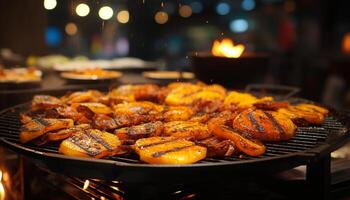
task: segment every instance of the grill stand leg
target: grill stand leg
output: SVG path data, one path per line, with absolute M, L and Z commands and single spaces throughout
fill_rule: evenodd
M 318 160 L 307 165 L 307 171 L 306 178 L 308 189 L 308 195 L 314 199 L 319 199 L 321 200 L 330 199 L 331 176 L 330 169 L 330 163 L 331 159 L 330 154 Z

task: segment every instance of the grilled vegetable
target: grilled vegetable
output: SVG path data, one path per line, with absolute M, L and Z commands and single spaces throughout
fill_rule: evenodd
M 297 128 L 291 120 L 287 117 L 277 112 L 273 112 L 256 109 L 248 109 L 238 114 L 238 116 L 234 118 L 232 125 L 234 128 L 240 132 L 248 134 L 251 138 L 257 139 L 261 141 L 280 141 L 287 140 L 294 136 Z
M 196 162 L 206 157 L 206 148 L 204 147 L 198 146 L 194 143 L 190 141 L 183 139 L 171 137 L 151 137 L 137 140 L 135 144 L 135 150 L 139 155 L 141 160 L 153 164 L 191 164 Z
M 101 103 L 91 102 L 87 102 L 89 103 L 81 103 L 77 105 L 76 104 L 77 110 L 78 112 L 84 109 L 88 109 L 95 114 L 108 114 L 112 113 L 112 110 L 107 106 Z
M 162 134 L 163 130 L 163 123 L 159 121 L 155 122 L 152 122 L 134 126 L 118 129 L 113 132 L 122 140 L 136 140 L 142 138 L 150 137 L 155 136 L 159 136 Z
M 239 108 L 246 108 L 251 107 L 255 104 L 261 102 L 267 101 L 271 101 L 274 99 L 271 97 L 264 97 L 260 99 L 248 93 L 242 93 L 234 91 L 231 91 L 225 99 L 224 104 L 227 106 L 233 105 L 238 107 Z
M 46 135 L 45 139 L 48 141 L 59 141 L 67 138 L 73 135 L 82 130 L 92 129 L 90 124 L 79 124 L 81 125 L 77 125 L 71 128 L 60 130 L 56 132 L 48 132 Z
M 115 155 L 121 150 L 118 148 L 121 144 L 118 137 L 110 133 L 102 131 L 95 129 L 91 129 L 87 130 L 82 130 L 77 133 L 66 139 L 60 144 L 59 151 L 60 153 L 71 156 L 86 157 L 102 158 L 103 157 Z
M 53 131 L 73 127 L 74 123 L 73 120 L 69 119 L 53 119 L 39 118 L 35 118 L 30 121 L 22 126 L 20 134 L 20 140 L 22 143 L 26 143 L 50 131 Z
M 164 124 L 164 134 L 167 136 L 177 137 L 181 138 L 185 138 L 193 140 L 199 140 L 207 138 L 211 136 L 211 135 L 206 125 L 198 122 L 184 121 L 175 121 L 171 122 L 168 122 Z
M 62 101 L 59 99 L 55 97 L 47 95 L 35 95 L 32 101 L 31 107 L 31 111 L 46 110 L 47 110 L 58 107 L 62 105 Z
M 207 157 L 228 157 L 239 152 L 237 150 L 233 141 L 226 139 L 221 139 L 216 136 L 214 136 L 197 142 L 196 142 L 198 145 L 203 146 L 207 148 Z
M 230 117 L 231 112 L 224 112 L 226 113 L 222 113 L 219 117 L 213 118 L 208 122 L 208 127 L 211 132 L 215 135 L 220 138 L 228 139 L 234 142 L 238 150 L 245 153 L 246 154 L 252 156 L 258 156 L 262 154 L 266 151 L 266 147 L 260 142 L 256 140 L 252 139 L 249 139 L 245 137 L 238 132 L 226 125 L 230 120 L 231 116 Z
M 310 124 L 319 125 L 323 124 L 325 116 L 328 112 L 328 110 L 324 108 L 310 104 L 298 104 L 300 105 L 290 106 L 286 108 L 279 109 L 278 112 L 288 117 L 295 123 L 298 125 L 308 125 Z
M 163 116 L 165 121 L 184 121 L 189 119 L 194 113 L 194 112 L 191 108 L 183 106 L 171 106 L 169 107 L 165 107 L 165 110 Z

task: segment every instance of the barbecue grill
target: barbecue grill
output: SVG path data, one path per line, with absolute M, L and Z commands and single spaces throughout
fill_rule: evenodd
M 325 119 L 325 123 L 321 126 L 299 127 L 296 136 L 288 141 L 276 143 L 265 143 L 267 147 L 266 153 L 258 157 L 253 157 L 245 156 L 241 157 L 237 156 L 221 158 L 208 158 L 197 163 L 188 165 L 159 165 L 145 164 L 136 157 L 131 156 L 127 157 L 110 157 L 103 159 L 92 159 L 72 157 L 58 154 L 58 144 L 51 144 L 39 147 L 28 144 L 21 144 L 18 139 L 18 136 L 21 124 L 19 120 L 19 113 L 28 109 L 29 103 L 12 107 L 0 112 L 0 142 L 5 146 L 34 160 L 37 164 L 53 171 L 67 175 L 83 178 L 97 178 L 105 180 L 116 180 L 133 185 L 138 184 L 151 184 L 180 183 L 184 181 L 187 183 L 193 183 L 207 181 L 225 181 L 225 179 L 230 179 L 247 175 L 274 173 L 284 170 L 290 169 L 302 165 L 307 165 L 307 180 L 310 187 L 310 191 L 316 191 L 315 195 L 327 197 L 330 183 L 330 153 L 345 143 L 349 139 L 347 118 L 344 114 L 334 111 Z M 290 99 L 291 102 L 309 102 L 308 100 L 296 99 Z

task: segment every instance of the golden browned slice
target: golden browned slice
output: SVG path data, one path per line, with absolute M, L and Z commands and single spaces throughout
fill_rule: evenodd
M 248 93 L 244 93 L 233 91 L 228 94 L 228 95 L 225 99 L 224 104 L 227 106 L 235 106 L 239 108 L 246 108 L 251 107 L 255 104 L 261 102 L 267 101 L 271 101 L 274 99 L 271 97 L 266 97 L 260 98 L 260 99 Z
M 35 95 L 33 98 L 31 105 L 31 111 L 46 110 L 47 110 L 61 106 L 62 106 L 62 101 L 59 99 L 55 97 L 47 95 Z
M 100 158 L 108 156 L 116 155 L 121 150 L 118 148 L 121 144 L 121 143 L 117 136 L 113 134 L 95 129 L 91 129 L 87 130 L 82 130 L 76 133 L 70 137 L 66 139 L 60 144 L 59 151 L 61 153 L 69 156 L 88 157 Z
M 99 98 L 103 96 L 104 95 L 100 92 L 96 90 L 87 90 L 89 91 L 84 91 L 74 92 L 70 94 L 68 94 L 62 97 L 61 98 L 62 101 L 67 104 L 79 103 L 86 102 L 97 102 Z
M 155 121 L 157 122 L 151 122 L 139 125 L 123 128 L 115 130 L 115 132 L 114 132 L 118 137 L 119 139 L 124 140 L 136 140 L 142 138 L 157 136 L 159 136 L 162 134 L 163 130 L 163 123 L 159 121 Z
M 82 130 L 92 129 L 90 128 L 92 128 L 90 124 L 80 124 L 70 128 L 61 130 L 54 132 L 48 132 L 45 137 L 46 140 L 49 141 L 59 141 L 67 138 Z
M 139 155 L 141 160 L 148 163 L 155 164 L 191 164 L 203 159 L 206 157 L 206 148 L 197 145 L 193 142 L 183 139 L 171 137 L 151 137 L 137 140 L 135 144 L 135 150 Z
M 101 103 L 92 102 L 88 102 L 86 103 L 80 103 L 76 105 L 73 104 L 72 106 L 77 108 L 77 111 L 80 112 L 82 110 L 87 109 L 95 114 L 108 114 L 112 113 L 112 109 L 109 107 Z
M 323 124 L 325 116 L 328 112 L 328 110 L 324 108 L 310 104 L 300 104 L 298 105 L 290 106 L 287 108 L 283 108 L 278 110 L 278 112 L 288 117 L 295 123 L 299 125 L 308 125 L 310 124 L 319 125 Z
M 200 122 L 186 121 L 174 121 L 172 122 L 168 122 L 164 124 L 164 135 L 169 136 L 181 138 L 186 138 L 192 140 L 199 140 L 207 138 L 211 136 L 210 132 L 209 132 L 206 124 L 198 123 Z
M 74 123 L 72 119 L 55 119 L 39 118 L 35 118 L 23 125 L 22 124 L 20 135 L 20 140 L 22 143 L 26 143 L 50 131 L 52 131 L 69 128 L 73 127 Z
M 239 151 L 251 156 L 257 156 L 261 155 L 266 151 L 266 147 L 260 141 L 253 139 L 248 138 L 242 134 L 228 126 L 230 122 L 232 117 L 230 112 L 223 112 L 217 117 L 211 119 L 208 123 L 208 129 L 215 135 L 220 138 L 232 140 Z
M 183 121 L 187 120 L 193 116 L 194 112 L 191 108 L 183 106 L 172 106 L 168 107 L 165 107 L 163 116 L 165 121 Z
M 238 114 L 234 119 L 232 124 L 233 128 L 239 131 L 248 135 L 253 138 L 263 141 L 282 141 L 287 140 L 294 136 L 297 128 L 293 122 L 287 117 L 277 112 L 271 111 L 265 111 L 251 108 L 244 111 Z

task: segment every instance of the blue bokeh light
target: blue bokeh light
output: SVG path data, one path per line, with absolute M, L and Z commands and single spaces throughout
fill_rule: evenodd
M 230 8 L 231 9 L 229 4 L 225 2 L 220 2 L 222 3 L 217 4 L 216 8 L 216 12 L 220 15 L 226 15 L 230 12 Z
M 241 4 L 242 9 L 248 11 L 250 11 L 254 9 L 256 5 L 255 0 L 243 0 Z
M 62 38 L 62 34 L 58 27 L 52 26 L 48 26 L 45 33 L 45 40 L 47 45 L 50 46 L 55 47 L 61 44 Z
M 192 9 L 192 12 L 197 14 L 201 12 L 203 10 L 203 6 L 201 2 L 195 1 L 190 4 L 190 5 Z
M 249 24 L 248 26 L 248 21 L 244 19 L 236 19 L 231 21 L 229 26 L 231 31 L 237 33 L 242 33 L 248 30 Z

